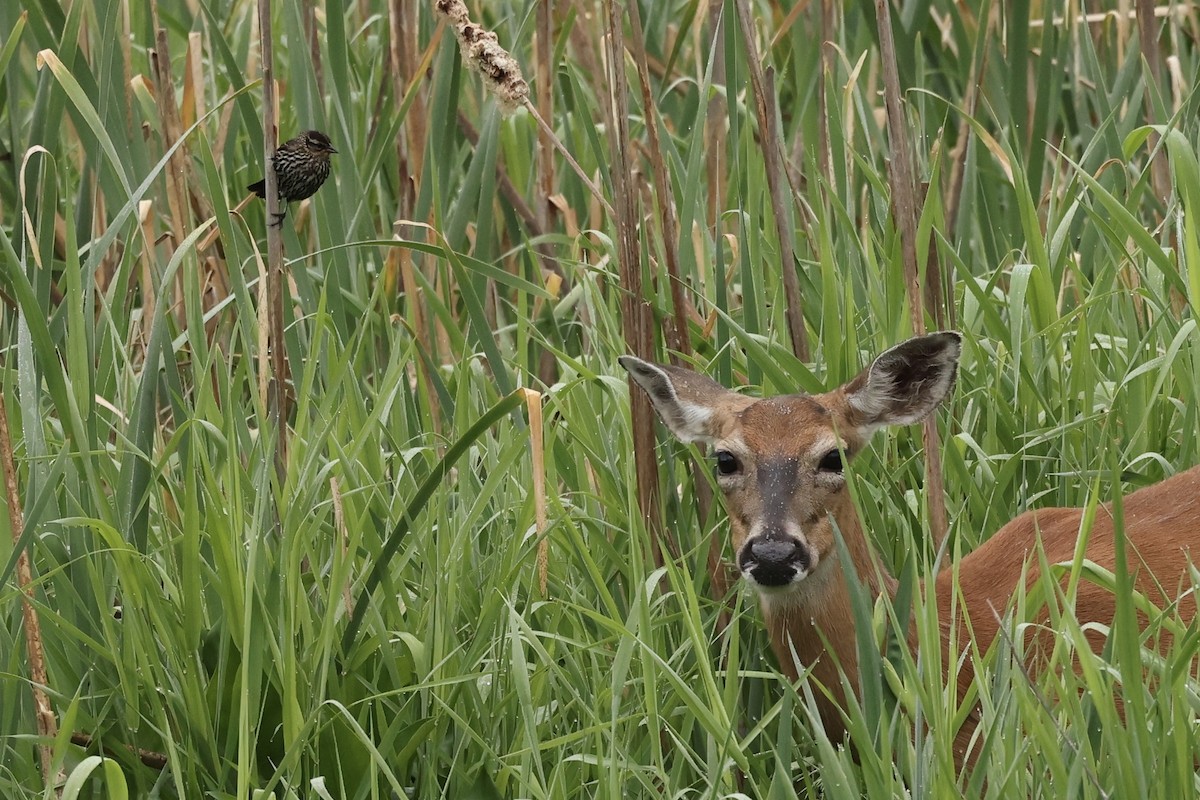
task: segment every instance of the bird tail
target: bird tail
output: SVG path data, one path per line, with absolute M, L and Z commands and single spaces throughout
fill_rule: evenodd
M 265 199 L 266 189 L 265 178 L 248 186 L 247 190 L 254 193 L 259 197 Z

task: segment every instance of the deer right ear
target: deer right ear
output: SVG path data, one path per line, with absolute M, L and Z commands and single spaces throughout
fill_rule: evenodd
M 711 442 L 718 436 L 730 416 L 755 401 L 729 390 L 707 377 L 685 368 L 651 363 L 632 356 L 622 356 L 618 361 L 629 373 L 631 378 L 644 390 L 660 418 L 670 431 L 682 442 Z
M 948 396 L 955 382 L 962 340 L 957 332 L 945 331 L 912 338 L 882 353 L 871 366 L 843 388 L 849 405 L 857 412 L 857 420 L 864 437 L 882 426 L 912 424 L 926 417 Z

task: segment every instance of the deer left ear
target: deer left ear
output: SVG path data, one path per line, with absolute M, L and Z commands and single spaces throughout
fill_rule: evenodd
M 912 338 L 884 352 L 862 373 L 843 387 L 847 401 L 856 414 L 859 428 L 866 435 L 883 426 L 912 424 L 926 417 L 948 396 L 955 382 L 961 349 L 961 337 L 957 332 L 947 331 Z
M 655 364 L 627 355 L 619 358 L 619 363 L 629 372 L 630 376 L 646 393 L 659 417 L 677 438 L 683 442 L 712 442 L 734 414 L 755 401 L 733 392 L 707 377 L 685 368 Z

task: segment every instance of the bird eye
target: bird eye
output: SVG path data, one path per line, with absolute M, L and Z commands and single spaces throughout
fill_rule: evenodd
M 823 456 L 818 465 L 818 471 L 835 473 L 839 474 L 843 472 L 843 462 L 841 452 L 834 448 Z
M 715 453 L 717 470 L 720 475 L 733 475 L 740 471 L 741 466 L 738 458 L 728 451 L 720 450 Z

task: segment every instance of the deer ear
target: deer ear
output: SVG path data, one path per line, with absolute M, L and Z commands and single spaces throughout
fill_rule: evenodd
M 846 398 L 856 417 L 856 423 L 865 436 L 882 426 L 912 424 L 926 417 L 948 396 L 955 382 L 961 347 L 961 336 L 955 332 L 939 332 L 913 338 L 884 352 L 862 373 L 843 387 Z
M 755 401 L 729 390 L 707 377 L 685 368 L 654 364 L 628 355 L 620 358 L 619 363 L 629 372 L 630 376 L 646 393 L 661 420 L 678 439 L 684 442 L 712 442 L 736 413 Z

